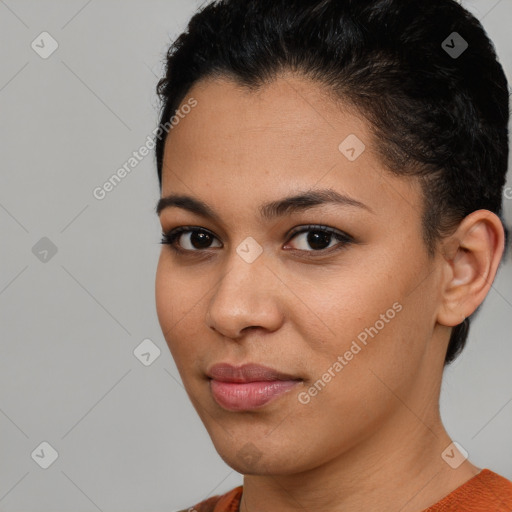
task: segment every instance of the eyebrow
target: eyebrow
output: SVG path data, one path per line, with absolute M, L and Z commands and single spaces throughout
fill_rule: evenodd
M 359 201 L 346 195 L 337 192 L 331 189 L 321 189 L 317 190 L 307 191 L 278 200 L 269 202 L 260 206 L 259 211 L 262 218 L 268 221 L 285 215 L 304 211 L 321 205 L 332 204 L 362 208 L 374 213 L 370 207 Z M 193 197 L 185 195 L 170 195 L 165 197 L 160 198 L 155 209 L 158 216 L 165 208 L 174 207 L 181 208 L 201 216 L 215 221 L 220 222 L 220 217 L 213 209 L 204 202 Z

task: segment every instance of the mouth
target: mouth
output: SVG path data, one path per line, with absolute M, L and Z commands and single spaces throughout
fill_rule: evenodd
M 247 411 L 261 408 L 270 402 L 288 392 L 301 382 L 301 378 L 282 372 L 266 366 L 254 364 L 247 364 L 237 367 L 224 362 L 211 367 L 207 374 L 210 379 L 210 389 L 213 397 L 218 404 L 226 410 L 235 411 Z
M 240 383 L 271 381 L 303 380 L 299 377 L 279 371 L 267 366 L 252 363 L 248 363 L 240 366 L 235 366 L 228 363 L 219 363 L 210 367 L 207 376 L 212 379 L 223 382 Z

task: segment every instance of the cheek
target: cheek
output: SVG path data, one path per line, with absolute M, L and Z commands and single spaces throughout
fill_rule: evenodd
M 172 257 L 167 253 L 166 248 L 163 248 L 158 264 L 155 281 L 155 297 L 157 313 L 164 334 L 175 328 L 181 323 L 187 319 L 187 316 L 194 314 L 193 306 L 200 300 L 200 296 L 196 297 L 191 295 L 198 291 L 196 285 L 190 282 L 190 276 L 186 277 L 184 274 L 177 271 L 176 266 L 172 264 Z
M 318 429 L 327 432 L 323 439 L 315 440 L 319 452 L 332 444 L 340 443 L 328 439 L 343 439 L 348 443 L 354 443 L 359 438 L 377 430 L 382 423 L 403 405 L 399 398 L 404 399 L 414 384 L 421 361 L 421 350 L 413 350 L 411 346 L 407 347 L 409 341 L 406 334 L 409 330 L 411 320 L 405 307 L 394 316 L 385 326 L 375 322 L 344 322 L 346 330 L 341 331 L 337 341 L 325 345 L 323 355 L 314 350 L 310 354 L 313 367 L 309 380 L 296 398 L 296 415 L 293 420 L 304 429 L 311 431 Z M 373 309 L 363 313 L 373 314 Z M 344 314 L 351 312 L 345 309 Z
M 172 264 L 169 256 L 162 251 L 157 268 L 155 280 L 155 298 L 157 314 L 161 329 L 170 351 L 178 369 L 192 366 L 200 360 L 201 342 L 204 338 L 205 326 L 203 318 L 200 314 L 201 309 L 204 305 L 204 287 L 200 282 L 194 283 L 190 275 L 180 274 Z M 187 378 L 186 374 L 181 378 Z
M 307 363 L 312 381 L 330 382 L 325 387 L 329 392 L 320 391 L 319 395 L 334 393 L 330 399 L 353 408 L 359 400 L 379 408 L 376 402 L 390 395 L 390 389 L 406 387 L 408 382 L 412 380 L 420 364 L 430 332 L 429 304 L 424 300 L 424 289 L 416 288 L 422 274 L 413 265 L 405 266 L 396 258 L 383 258 L 359 272 L 344 271 L 322 283 L 302 282 L 302 292 L 297 288 L 297 295 L 302 295 L 315 314 L 300 315 L 299 323 L 302 337 L 308 344 L 309 357 Z
M 187 311 L 189 302 L 184 295 L 187 289 L 179 278 L 179 274 L 174 271 L 167 255 L 165 255 L 163 250 L 158 263 L 155 281 L 155 296 L 157 315 L 163 334 L 174 358 L 176 347 L 176 343 L 172 340 L 181 339 L 176 334 L 187 318 Z
M 156 309 L 159 322 L 164 335 L 170 328 L 172 324 L 172 311 L 174 310 L 173 306 L 172 281 L 166 260 L 163 254 L 163 248 L 162 250 L 157 267 L 155 279 L 155 297 Z
M 295 311 L 290 310 L 286 313 L 297 322 L 303 332 L 303 339 L 312 345 L 311 348 L 326 356 L 342 354 L 350 348 L 352 340 L 360 339 L 363 343 L 368 334 L 367 329 L 374 333 L 374 327 L 377 322 L 377 331 L 385 331 L 398 315 L 396 310 L 401 308 L 399 303 L 403 297 L 402 285 L 390 270 L 377 267 L 371 268 L 357 269 L 352 267 L 339 268 L 328 274 L 324 273 L 310 274 L 300 279 L 289 277 L 288 282 L 295 282 L 294 293 L 302 300 Z

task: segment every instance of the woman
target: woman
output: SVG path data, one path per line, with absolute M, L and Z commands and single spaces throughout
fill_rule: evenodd
M 158 319 L 188 394 L 223 461 L 244 476 L 243 485 L 188 509 L 200 511 L 385 511 L 512 510 L 512 483 L 497 473 L 470 463 L 466 450 L 447 435 L 438 410 L 443 368 L 455 359 L 466 343 L 470 321 L 491 288 L 507 242 L 501 212 L 508 153 L 508 89 L 503 70 L 480 23 L 454 0 L 221 0 L 205 7 L 191 19 L 188 29 L 168 50 L 166 75 L 157 88 L 163 103 L 156 152 L 162 196 L 157 206 L 164 242 L 155 280 Z

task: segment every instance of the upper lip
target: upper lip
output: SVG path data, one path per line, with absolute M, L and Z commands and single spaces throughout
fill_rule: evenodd
M 208 377 L 218 381 L 238 383 L 264 381 L 287 380 L 302 380 L 294 376 L 281 372 L 269 367 L 261 365 L 249 363 L 240 366 L 236 366 L 226 363 L 219 363 L 212 366 L 207 373 Z

